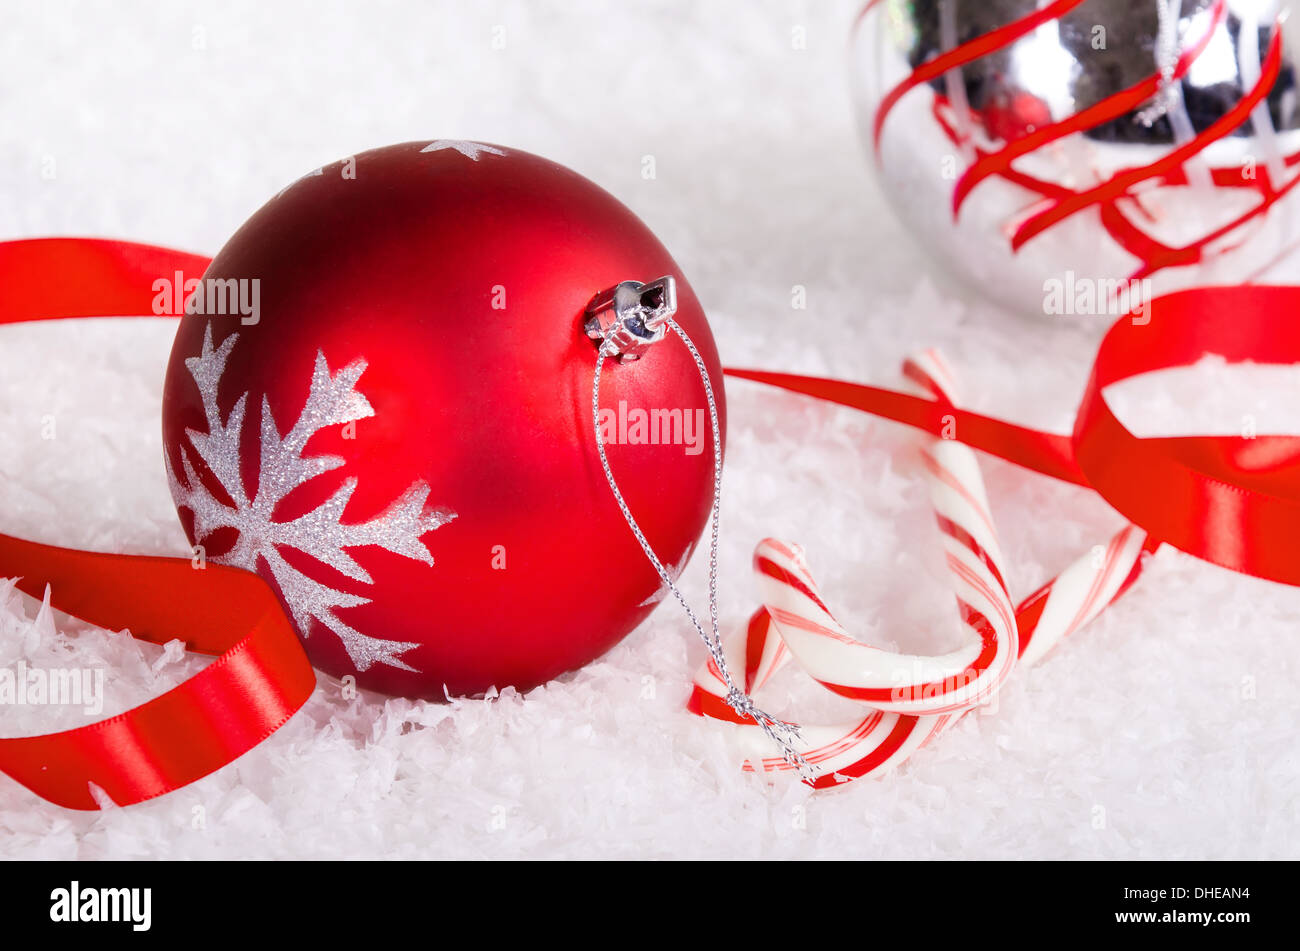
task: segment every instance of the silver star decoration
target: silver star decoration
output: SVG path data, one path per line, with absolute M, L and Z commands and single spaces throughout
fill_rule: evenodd
M 421 150 L 421 154 L 449 150 L 453 150 L 476 162 L 479 160 L 480 154 L 505 155 L 505 151 L 492 146 L 472 141 L 458 140 L 437 140 L 430 143 Z
M 230 552 L 212 560 L 256 571 L 259 561 L 269 568 L 301 634 L 309 638 L 316 623 L 337 635 L 359 673 L 376 664 L 416 671 L 399 656 L 419 644 L 366 636 L 340 619 L 335 610 L 369 604 L 370 599 L 322 583 L 286 561 L 281 549 L 296 549 L 359 584 L 373 584 L 373 578 L 345 549 L 374 546 L 432 566 L 433 557 L 420 538 L 454 519 L 456 514 L 444 509 L 425 510 L 430 490 L 426 483 L 416 481 L 383 514 L 362 523 L 344 523 L 343 514 L 359 482 L 347 477 L 324 505 L 292 520 L 275 521 L 276 505 L 298 487 L 345 464 L 341 456 L 303 456 L 308 439 L 321 430 L 376 415 L 372 407 L 355 387 L 367 364 L 361 359 L 332 374 L 323 353 L 318 351 L 306 403 L 296 423 L 283 437 L 264 395 L 261 408 L 258 483 L 251 499 L 242 479 L 240 445 L 249 394 L 242 394 L 224 421 L 218 406 L 218 387 L 239 334 L 231 334 L 214 350 L 209 322 L 200 355 L 184 361 L 199 390 L 209 431 L 186 430 L 189 445 L 179 449 L 185 481 L 178 479 L 168 454 L 167 473 L 175 503 L 193 513 L 195 538 L 201 540 L 221 528 L 235 528 L 239 536 Z M 213 496 L 194 468 L 193 455 L 203 462 L 232 501 L 233 507 Z

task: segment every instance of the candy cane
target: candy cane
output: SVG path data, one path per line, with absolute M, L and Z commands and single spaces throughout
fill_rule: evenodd
M 951 439 L 932 440 L 924 454 L 931 500 L 942 533 L 948 564 L 961 613 L 971 637 L 960 648 L 942 655 L 928 656 L 887 651 L 856 641 L 844 631 L 825 604 L 798 549 L 772 538 L 762 541 L 755 552 L 755 562 L 761 597 L 777 633 L 802 668 L 829 690 L 887 712 L 921 715 L 958 712 L 989 699 L 1010 674 L 1019 653 L 1014 607 L 1004 579 L 1002 559 L 977 460 L 972 449 Z M 938 354 L 928 352 L 904 365 L 908 377 L 944 401 L 950 401 L 951 379 Z
M 841 648 L 839 657 L 852 662 L 873 649 L 849 638 L 826 610 L 799 548 L 769 539 L 759 544 L 754 560 L 766 602 L 745 628 L 726 639 L 723 652 L 730 668 L 745 671 L 745 692 L 760 690 L 778 670 L 793 660 L 827 688 L 847 696 L 856 695 L 843 684 L 848 678 L 830 667 L 831 644 Z M 1131 585 L 1141 571 L 1144 555 L 1157 546 L 1135 526 L 1127 526 L 1104 547 L 1080 559 L 1025 600 L 1014 613 L 1010 642 L 1024 663 L 1033 664 L 1062 639 L 1090 622 Z M 966 702 L 916 716 L 859 695 L 874 708 L 862 718 L 844 723 L 800 726 L 800 752 L 818 775 L 811 783 L 819 789 L 865 775 L 882 773 L 897 765 L 977 704 Z M 956 471 L 969 476 L 960 453 L 950 454 L 942 447 L 959 445 L 945 440 L 929 449 L 942 455 L 944 464 L 927 468 L 950 560 L 983 552 L 981 563 L 1000 580 L 1004 577 L 990 523 L 987 534 L 977 535 L 968 528 L 970 515 L 987 511 L 980 482 L 947 478 Z M 726 690 L 711 663 L 699 670 L 689 707 L 694 713 L 738 724 L 744 723 L 720 698 Z M 940 399 L 950 403 L 951 380 L 937 354 L 929 353 L 905 364 L 905 373 Z M 783 759 L 766 755 L 749 728 L 739 732 L 746 752 L 746 769 L 778 770 L 791 768 Z M 972 623 L 984 646 L 999 641 L 999 633 Z M 970 593 L 969 580 L 954 567 L 959 600 Z M 769 566 L 774 556 L 787 575 L 776 579 Z M 779 598 L 778 582 L 798 594 Z M 953 494 L 969 504 L 954 510 Z M 1001 679 L 991 677 L 987 689 L 995 689 Z M 978 540 L 993 543 L 987 549 Z

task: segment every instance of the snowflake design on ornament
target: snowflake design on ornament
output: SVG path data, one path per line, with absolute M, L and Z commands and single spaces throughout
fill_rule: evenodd
M 322 351 L 317 353 L 307 400 L 295 425 L 282 437 L 265 395 L 261 406 L 259 481 L 250 499 L 241 473 L 240 448 L 248 395 L 244 392 L 223 421 L 217 400 L 219 383 L 239 334 L 232 334 L 214 349 L 210 323 L 206 328 L 201 354 L 184 361 L 199 390 L 209 431 L 186 430 L 189 445 L 179 449 L 186 482 L 180 482 L 167 453 L 167 475 L 175 503 L 193 512 L 195 537 L 199 540 L 222 528 L 234 528 L 239 536 L 231 551 L 213 561 L 256 571 L 259 558 L 269 568 L 302 636 L 310 637 L 314 621 L 337 635 L 359 673 L 377 664 L 416 672 L 399 656 L 418 644 L 366 636 L 338 618 L 336 610 L 370 604 L 370 599 L 323 584 L 287 562 L 280 549 L 301 551 L 358 583 L 373 584 L 373 578 L 345 549 L 372 546 L 430 565 L 435 562 L 421 536 L 450 522 L 456 514 L 446 509 L 425 510 L 430 488 L 418 480 L 382 515 L 361 523 L 346 523 L 341 520 L 359 481 L 349 476 L 325 504 L 293 520 L 275 521 L 276 506 L 295 489 L 346 464 L 343 458 L 329 455 L 303 456 L 304 446 L 316 432 L 376 415 L 371 405 L 354 387 L 368 364 L 358 359 L 332 375 Z M 217 499 L 207 488 L 191 463 L 191 452 L 205 464 L 233 502 L 233 507 Z

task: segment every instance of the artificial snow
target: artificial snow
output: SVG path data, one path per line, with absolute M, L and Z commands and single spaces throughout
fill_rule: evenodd
M 846 58 L 848 29 L 861 0 L 627 4 L 523 1 L 485 4 L 311 5 L 296 13 L 258 2 L 156 5 L 146 14 L 52 3 L 10 9 L 0 46 L 5 71 L 0 236 L 108 235 L 213 252 L 269 196 L 319 164 L 385 143 L 450 137 L 501 143 L 546 155 L 589 176 L 635 209 L 671 249 L 708 310 L 725 362 L 896 384 L 901 358 L 928 345 L 944 350 L 972 408 L 1066 431 L 1102 328 L 1097 319 L 1028 321 L 983 304 L 908 236 L 884 205 L 853 127 Z M 31 858 L 402 857 L 1294 857 L 1300 854 L 1300 761 L 1293 736 L 1300 709 L 1300 593 L 1162 551 L 1132 593 L 1034 669 L 1017 672 L 992 715 L 970 716 L 894 773 L 822 793 L 740 772 L 723 729 L 682 709 L 703 650 L 671 599 L 621 645 L 587 668 L 529 693 L 437 704 L 348 695 L 329 677 L 287 726 L 236 763 L 190 787 L 141 805 L 82 814 L 55 807 L 0 776 L 0 855 Z M 755 605 L 749 553 L 768 534 L 800 542 L 846 627 L 871 642 L 925 652 L 949 648 L 960 635 L 916 461 L 917 436 L 891 424 L 733 381 L 721 551 L 722 622 L 741 625 Z M 186 554 L 164 475 L 158 417 L 170 321 L 67 322 L 0 328 L 0 529 L 46 542 L 131 553 Z M 104 668 L 106 716 L 169 690 L 208 661 L 57 616 L 0 581 L 0 667 Z M 984 467 L 1015 594 L 1022 596 L 1123 523 L 1090 494 L 991 460 Z M 1128 384 L 1116 398 L 1124 417 L 1154 432 L 1228 431 L 1248 415 L 1265 431 L 1296 432 L 1297 373 L 1277 370 L 1260 379 L 1209 363 L 1198 378 Z M 783 675 L 763 704 L 777 713 L 836 716 L 856 707 Z M 30 735 L 89 722 L 80 707 L 2 707 L 0 736 Z M 707 560 L 697 554 L 682 583 L 693 604 L 704 606 Z

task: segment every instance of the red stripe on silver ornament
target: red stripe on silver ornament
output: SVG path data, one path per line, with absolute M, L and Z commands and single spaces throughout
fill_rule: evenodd
M 877 111 L 872 130 L 872 137 L 878 155 L 880 148 L 880 142 L 886 120 L 896 104 L 907 93 L 953 69 L 1003 49 L 1044 24 L 1063 16 L 1081 4 L 1084 0 L 1056 0 L 1028 15 L 1012 21 L 931 58 L 919 66 L 884 97 Z

